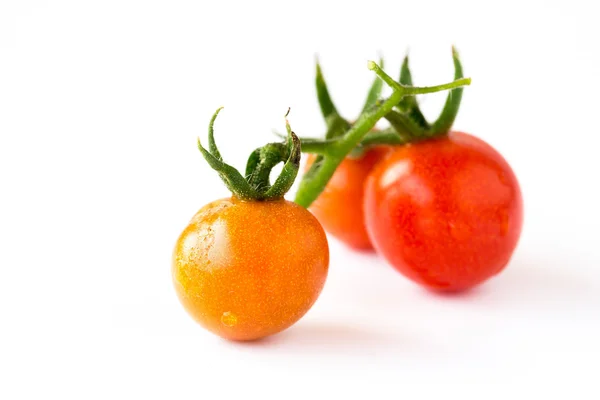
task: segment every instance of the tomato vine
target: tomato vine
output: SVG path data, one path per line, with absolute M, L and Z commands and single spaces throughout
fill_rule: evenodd
M 343 159 L 352 152 L 365 146 L 379 144 L 403 144 L 446 133 L 454 121 L 462 95 L 462 87 L 471 83 L 471 78 L 462 78 L 462 68 L 456 52 L 453 48 L 453 56 L 455 67 L 455 81 L 445 84 L 426 87 L 413 87 L 407 57 L 401 70 L 400 82 L 394 81 L 375 61 L 369 61 L 368 68 L 376 73 L 378 77 L 392 89 L 392 94 L 385 100 L 378 100 L 382 85 L 376 79 L 370 90 L 363 111 L 354 124 L 345 121 L 338 113 L 329 94 L 319 64 L 317 64 L 317 76 L 316 80 L 317 94 L 322 113 L 327 124 L 327 132 L 324 139 L 301 139 L 303 152 L 315 152 L 319 155 L 300 183 L 295 199 L 298 204 L 308 208 L 321 193 Z M 441 115 L 432 125 L 428 124 L 419 109 L 414 95 L 438 92 L 452 89 Z M 387 119 L 393 128 L 378 132 L 371 131 L 381 118 Z
M 214 139 L 214 123 L 222 107 L 215 112 L 209 124 L 208 150 L 198 141 L 198 147 L 206 161 L 219 175 L 233 195 L 243 200 L 274 200 L 282 198 L 294 183 L 299 169 L 301 151 L 319 155 L 302 179 L 295 197 L 295 202 L 306 208 L 320 195 L 338 167 L 347 155 L 362 151 L 367 146 L 383 144 L 404 144 L 444 134 L 449 130 L 456 116 L 461 99 L 462 87 L 471 84 L 471 79 L 462 77 L 462 68 L 457 53 L 453 48 L 453 56 L 455 68 L 455 80 L 441 85 L 421 87 L 413 86 L 407 56 L 403 62 L 399 81 L 395 81 L 374 61 L 368 61 L 368 68 L 376 73 L 376 77 L 370 89 L 361 114 L 353 124 L 340 116 L 331 98 L 320 66 L 317 61 L 316 76 L 317 95 L 322 113 L 327 125 L 327 131 L 324 139 L 299 139 L 291 129 L 286 117 L 287 134 L 282 143 L 270 143 L 255 150 L 248 159 L 244 175 L 223 161 Z M 440 91 L 451 90 L 440 117 L 432 124 L 428 123 L 419 108 L 414 96 Z M 269 179 L 271 169 L 282 161 L 285 167 L 272 185 Z M 385 118 L 392 125 L 388 130 L 371 131 L 381 118 Z M 385 100 L 379 99 L 384 82 L 392 89 L 392 94 Z

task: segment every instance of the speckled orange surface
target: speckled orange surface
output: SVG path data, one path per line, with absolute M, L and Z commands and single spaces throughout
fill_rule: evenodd
M 253 340 L 274 334 L 287 328 L 300 319 L 315 303 L 324 285 L 328 270 L 329 254 L 326 236 L 318 221 L 310 212 L 294 203 L 285 200 L 253 202 L 245 202 L 233 198 L 214 201 L 196 213 L 177 241 L 173 255 L 172 271 L 175 288 L 181 302 L 190 315 L 205 328 L 222 337 L 233 340 Z

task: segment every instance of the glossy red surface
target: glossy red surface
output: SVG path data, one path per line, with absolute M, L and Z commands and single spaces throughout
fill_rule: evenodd
M 466 133 L 454 132 L 443 138 L 397 148 L 373 170 L 367 181 L 365 190 L 365 220 L 369 235 L 376 250 L 393 266 L 408 278 L 431 289 L 451 291 L 463 290 L 479 284 L 503 270 L 509 261 L 518 242 L 522 230 L 523 214 L 522 195 L 515 174 L 500 154 L 485 142 Z

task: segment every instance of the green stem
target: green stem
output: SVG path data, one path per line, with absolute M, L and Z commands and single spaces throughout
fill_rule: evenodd
M 431 93 L 458 88 L 466 85 L 470 85 L 471 81 L 471 78 L 461 78 L 448 83 L 434 86 L 422 87 L 405 86 L 395 81 L 387 74 L 374 62 L 370 61 L 368 65 L 369 69 L 373 70 L 376 74 L 394 90 L 402 92 L 402 96 L 414 96 L 414 95 Z
M 331 145 L 330 153 L 336 155 L 342 159 L 360 142 L 367 132 L 373 128 L 379 120 L 392 110 L 395 105 L 405 96 L 400 90 L 395 90 L 389 98 L 380 105 L 374 112 L 368 113 L 363 113 L 356 122 L 346 134 L 344 138 L 340 141 Z
M 350 152 L 358 146 L 365 136 L 376 124 L 382 118 L 391 112 L 396 105 L 406 96 L 412 96 L 418 94 L 432 93 L 456 88 L 470 84 L 471 78 L 463 78 L 446 84 L 427 87 L 415 87 L 402 85 L 391 78 L 374 61 L 369 61 L 368 67 L 393 89 L 392 95 L 382 103 L 363 112 L 358 119 L 343 136 L 339 136 L 335 141 L 327 141 L 319 144 L 313 143 L 313 148 L 322 153 L 311 167 L 300 183 L 296 196 L 295 202 L 307 209 L 323 191 L 339 165 Z M 306 146 L 311 144 L 303 145 L 303 150 L 307 151 Z
M 400 145 L 408 143 L 414 139 L 399 135 L 394 129 L 389 129 L 376 132 L 371 132 L 364 137 L 360 144 L 361 146 L 366 147 L 378 145 Z
M 333 139 L 327 139 L 321 140 L 317 139 L 313 139 L 307 138 L 309 139 L 302 139 L 301 144 L 302 152 L 306 153 L 310 153 L 322 155 L 327 153 L 330 147 L 331 143 L 334 143 L 339 140 Z
M 357 146 L 357 148 L 361 147 L 364 148 L 372 146 L 385 145 L 401 145 L 417 141 L 416 138 L 406 135 L 402 136 L 393 128 L 389 128 L 379 131 L 369 131 Z M 311 138 L 301 138 L 302 153 L 319 154 L 323 155 L 328 154 L 331 144 L 339 141 L 339 139 L 326 139 L 322 140 Z
M 326 156 L 318 168 L 313 174 L 307 175 L 311 179 L 302 179 L 296 195 L 295 202 L 307 209 L 322 192 L 337 168 L 346 156 L 376 124 L 383 116 L 393 109 L 393 108 L 401 99 L 404 95 L 399 91 L 394 91 L 390 97 L 380 106 L 374 111 L 363 113 L 352 127 L 341 140 L 331 144 Z

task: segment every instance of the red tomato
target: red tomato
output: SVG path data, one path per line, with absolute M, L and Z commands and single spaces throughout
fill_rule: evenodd
M 373 248 L 368 236 L 364 222 L 363 202 L 364 186 L 367 177 L 373 168 L 389 151 L 389 147 L 372 147 L 356 159 L 347 157 L 338 167 L 322 193 L 310 207 L 311 212 L 315 215 L 326 231 L 352 248 L 363 250 L 372 250 Z M 308 158 L 307 167 L 314 161 L 315 156 L 311 154 Z
M 368 178 L 365 189 L 365 215 L 368 232 L 375 249 L 381 254 L 400 272 L 414 281 L 431 289 L 450 291 L 464 290 L 481 283 L 503 270 L 509 261 L 520 237 L 523 215 L 522 195 L 515 175 L 503 157 L 489 145 L 476 137 L 461 132 L 452 132 L 446 137 L 396 148 L 387 158 L 377 165 Z

